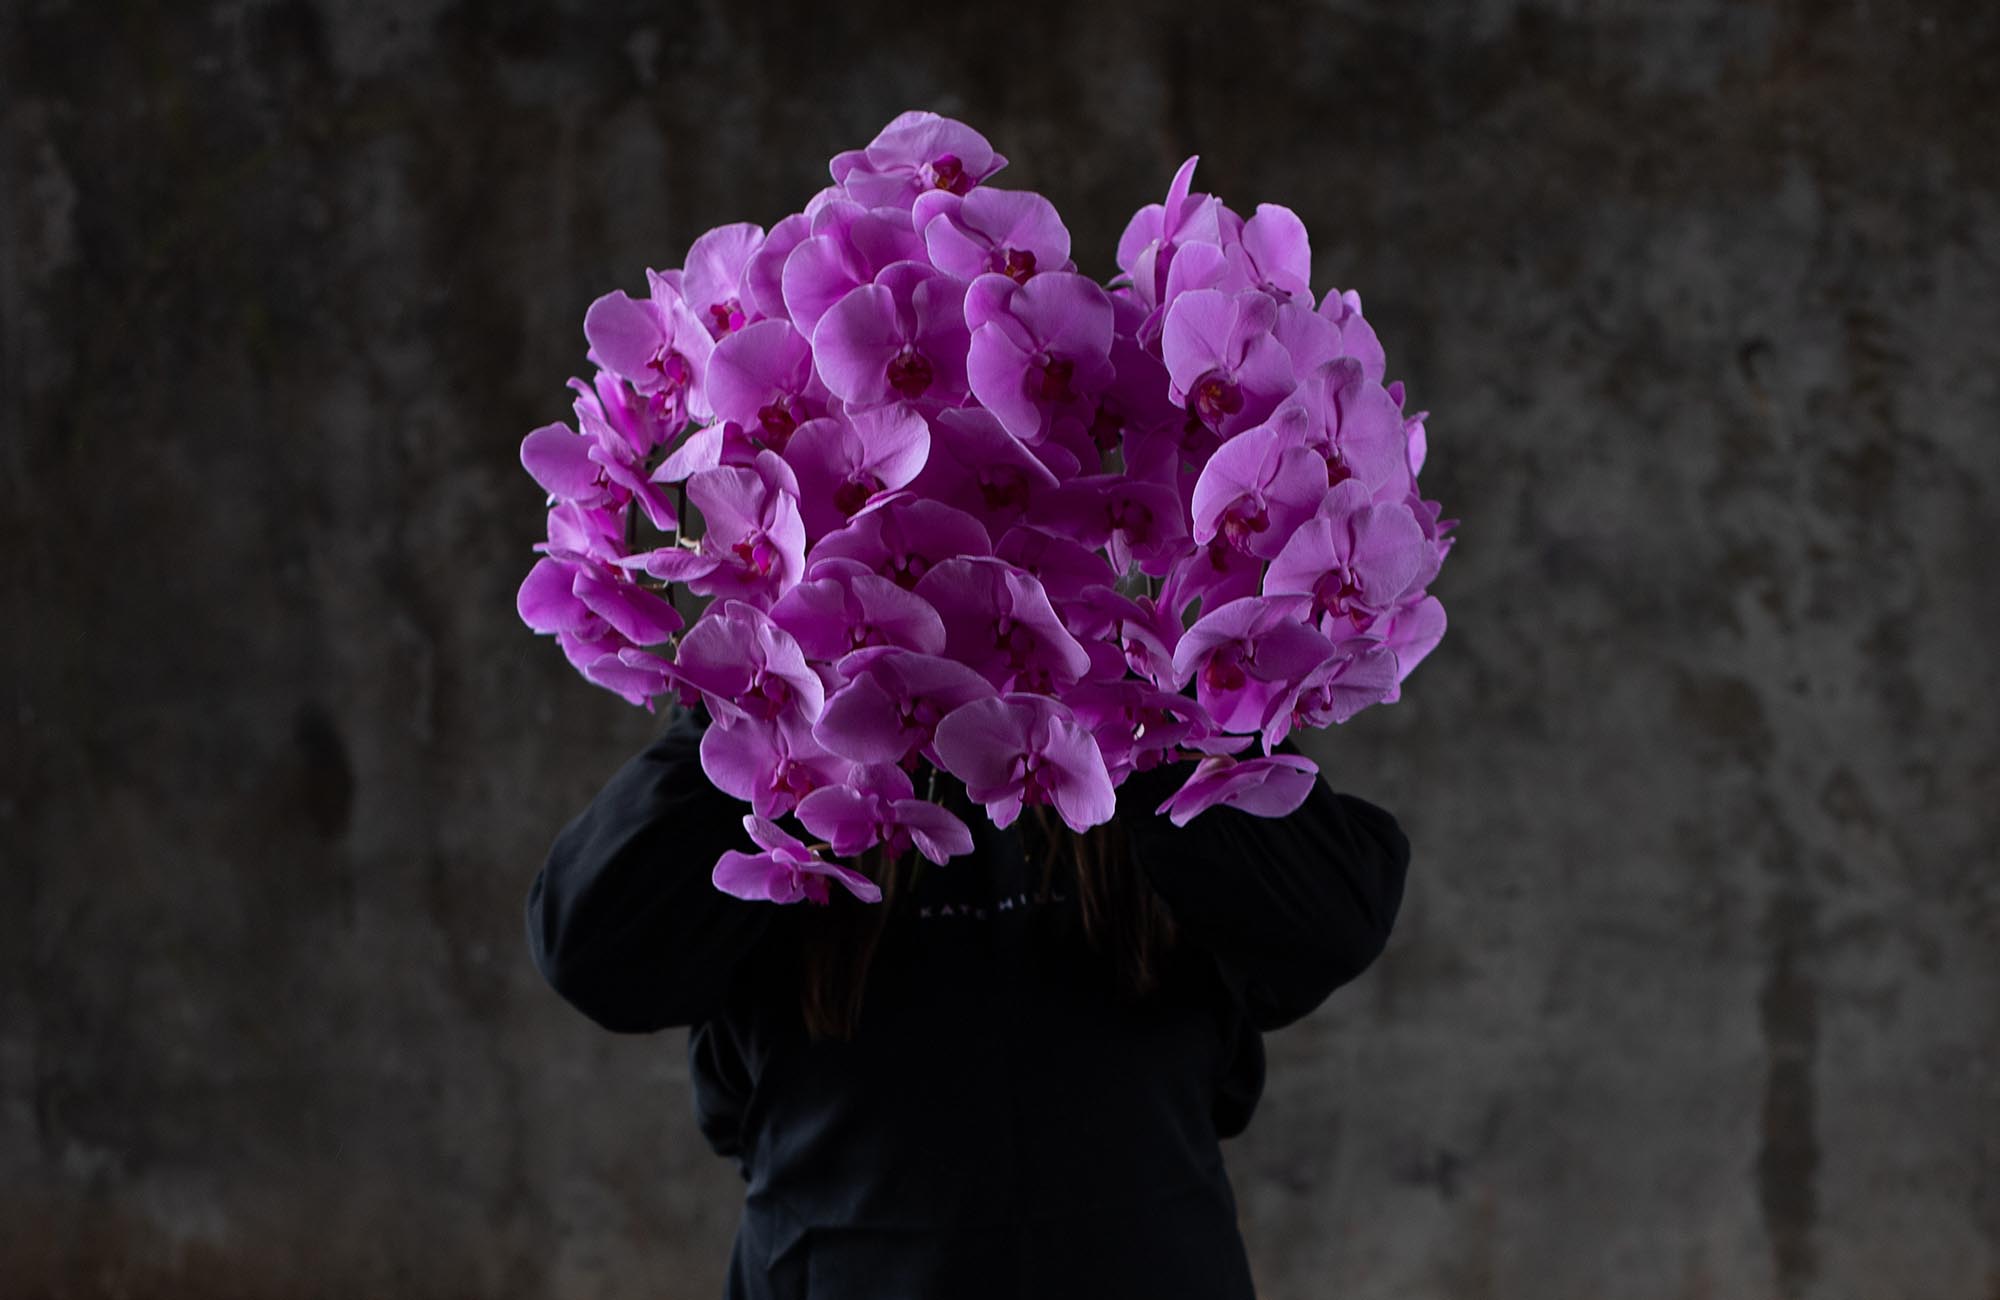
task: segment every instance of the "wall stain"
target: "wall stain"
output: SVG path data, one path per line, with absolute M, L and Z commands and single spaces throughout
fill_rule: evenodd
M 350 825 L 355 794 L 355 777 L 346 744 L 331 714 L 316 701 L 307 701 L 300 706 L 294 718 L 293 736 L 300 763 L 298 793 L 308 823 L 321 840 L 331 843 L 343 838 Z
M 1819 995 L 1809 969 L 1817 906 L 1811 897 L 1789 886 L 1780 889 L 1768 905 L 1762 928 L 1770 952 L 1760 1002 L 1760 1024 L 1768 1059 L 1756 1173 L 1759 1202 L 1781 1296 L 1789 1300 L 1803 1296 L 1818 1270 L 1814 1234 L 1818 1209 L 1817 1177 L 1820 1165 L 1814 1068 L 1819 1036 Z

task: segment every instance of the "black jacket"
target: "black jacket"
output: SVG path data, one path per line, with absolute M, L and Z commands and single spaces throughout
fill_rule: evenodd
M 689 712 L 625 765 L 557 839 L 526 900 L 529 941 L 538 969 L 561 995 L 603 1027 L 629 1033 L 687 1025 L 698 1123 L 716 1152 L 736 1158 L 748 1187 L 727 1286 L 730 1300 L 1115 1297 L 1222 1300 L 1253 1295 L 1219 1142 L 1246 1126 L 1263 1086 L 1262 1034 L 1303 1016 L 1379 954 L 1400 903 L 1409 845 L 1390 814 L 1320 783 L 1298 811 L 1274 820 L 1214 807 L 1181 829 L 1151 813 L 1189 768 L 1139 773 L 1120 787 L 1119 810 L 1132 850 L 1184 935 L 1158 992 L 1137 1004 L 1117 997 L 1108 970 L 1083 941 L 1072 888 L 1025 860 L 1019 825 L 1001 832 L 950 792 L 975 834 L 975 853 L 926 870 L 877 949 L 855 1038 L 812 1044 L 799 1020 L 795 953 L 808 908 L 739 901 L 714 889 L 709 870 L 724 848 L 754 848 L 740 826 L 745 805 L 711 787 L 698 763 L 702 716 Z

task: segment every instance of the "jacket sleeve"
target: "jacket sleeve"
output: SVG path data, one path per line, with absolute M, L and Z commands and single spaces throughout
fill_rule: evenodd
M 685 710 L 644 750 L 625 763 L 586 808 L 558 834 L 526 897 L 526 928 L 531 954 L 542 976 L 561 996 L 601 1026 L 616 1032 L 637 1033 L 696 1023 L 717 1011 L 739 964 L 770 926 L 775 906 L 727 896 L 712 885 L 711 870 L 723 850 L 756 848 L 742 827 L 743 804 L 713 787 L 700 766 L 699 749 L 704 720 Z
M 1221 805 L 1204 810 L 1181 828 L 1153 812 L 1194 769 L 1190 762 L 1132 775 L 1120 788 L 1121 812 L 1133 850 L 1185 935 L 1210 950 L 1241 985 L 1252 1021 L 1262 1031 L 1287 1025 L 1315 1009 L 1334 989 L 1360 975 L 1382 951 L 1401 902 L 1411 846 L 1393 816 L 1364 800 L 1336 792 L 1320 777 L 1302 806 L 1283 817 L 1266 818 Z

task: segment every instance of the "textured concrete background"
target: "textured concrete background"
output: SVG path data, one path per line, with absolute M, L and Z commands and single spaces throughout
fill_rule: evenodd
M 962 114 L 1017 160 L 1002 181 L 1052 195 L 1100 275 L 1123 221 L 1191 150 L 1225 198 L 1295 206 L 1315 233 L 1318 280 L 1358 288 L 1433 431 L 1427 489 L 1465 522 L 1440 584 L 1454 629 L 1401 706 L 1367 714 L 1320 746 L 1332 781 L 1397 811 L 1418 848 L 1411 898 L 1387 958 L 1311 1020 L 1276 1037 L 1265 1109 L 1229 1154 L 1259 1281 L 1267 1297 L 1991 1299 L 2000 1293 L 2000 757 L 1994 526 L 2000 518 L 2000 21 L 1989 3 L 1171 3 L 1147 13 L 1045 0 L 960 19 L 900 2 L 520 5 L 399 0 L 6 3 L 0 10 L 0 528 L 6 563 L 0 803 L 0 1296 L 708 1297 L 717 1293 L 740 1188 L 692 1126 L 679 1035 L 614 1039 L 560 1005 L 528 965 L 518 908 L 547 840 L 653 724 L 582 681 L 511 612 L 540 513 L 515 447 L 529 427 L 566 415 L 587 301 L 676 259 L 707 224 L 781 216 L 820 184 L 824 159 L 912 105 Z

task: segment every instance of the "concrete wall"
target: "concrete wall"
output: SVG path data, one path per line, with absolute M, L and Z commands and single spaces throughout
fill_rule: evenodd
M 1410 903 L 1384 962 L 1309 1021 L 1276 1037 L 1266 1106 L 1230 1156 L 1260 1284 L 1268 1297 L 1990 1299 L 2000 1292 L 2000 758 L 1994 527 L 2000 506 L 2000 20 L 1986 3 L 1172 3 L 1152 11 L 1029 0 L 991 18 L 899 3 L 528 6 L 407 0 L 12 3 L 0 7 L 0 543 L 6 562 L 0 764 L 0 1296 L 714 1296 L 740 1188 L 694 1132 L 678 1034 L 622 1040 L 598 1032 L 540 985 L 520 940 L 519 901 L 551 834 L 654 724 L 579 680 L 511 611 L 540 512 L 514 451 L 527 428 L 565 415 L 587 301 L 677 258 L 706 225 L 791 211 L 821 182 L 823 161 L 910 105 L 962 114 L 1017 160 L 1005 179 L 1052 195 L 1100 275 L 1123 221 L 1191 150 L 1226 198 L 1292 204 L 1315 233 L 1318 282 L 1358 286 L 1433 432 L 1427 488 L 1465 522 L 1441 583 L 1454 629 L 1400 706 L 1367 714 L 1320 746 L 1330 779 L 1399 813 L 1418 849 Z

